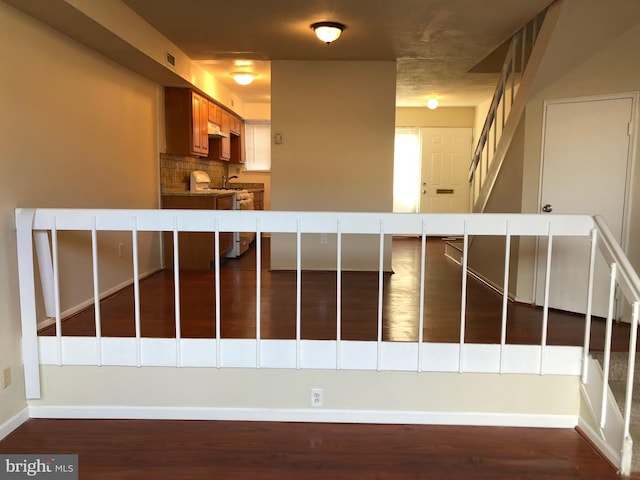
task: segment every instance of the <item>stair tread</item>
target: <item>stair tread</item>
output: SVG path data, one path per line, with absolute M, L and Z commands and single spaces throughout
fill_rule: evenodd
M 610 363 L 609 381 L 621 381 L 626 382 L 627 378 L 627 374 L 628 352 L 611 352 Z M 634 371 L 634 384 L 640 385 L 640 354 L 636 354 L 636 367 Z M 599 361 L 599 362 L 602 367 L 604 356 L 603 352 L 590 352 L 592 357 Z

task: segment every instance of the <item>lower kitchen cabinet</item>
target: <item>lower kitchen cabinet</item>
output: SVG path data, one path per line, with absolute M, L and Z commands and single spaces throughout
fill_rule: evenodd
M 178 236 L 180 269 L 213 269 L 215 265 L 215 237 L 214 233 L 198 232 L 181 232 Z M 162 209 L 192 209 L 215 210 L 231 210 L 233 206 L 233 195 L 162 195 Z M 164 244 L 164 261 L 166 268 L 173 268 L 173 232 L 164 232 L 163 236 Z M 233 232 L 221 232 L 219 236 L 220 242 L 220 257 L 222 261 L 231 250 L 233 245 Z
M 264 191 L 262 190 L 252 190 L 254 195 L 253 204 L 254 202 L 254 209 L 257 210 L 264 210 Z

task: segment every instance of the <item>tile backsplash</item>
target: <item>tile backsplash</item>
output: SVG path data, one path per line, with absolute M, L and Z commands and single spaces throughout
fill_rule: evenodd
M 162 153 L 160 155 L 160 166 L 161 192 L 180 192 L 189 190 L 190 173 L 194 170 L 202 170 L 207 172 L 211 179 L 211 186 L 216 187 L 222 186 L 222 177 L 227 175 L 228 167 L 225 163 L 192 157 L 173 155 Z

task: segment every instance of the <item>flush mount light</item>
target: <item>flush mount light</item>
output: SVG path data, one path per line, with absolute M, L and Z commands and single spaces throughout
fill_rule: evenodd
M 246 72 L 233 72 L 231 74 L 234 80 L 240 85 L 246 86 L 252 83 L 256 77 L 256 75 L 252 73 Z
M 328 45 L 339 38 L 346 27 L 345 25 L 337 22 L 318 22 L 311 24 L 311 27 L 314 31 L 317 37 Z
M 437 98 L 433 97 L 432 97 L 428 99 L 427 103 L 427 107 L 432 110 L 436 109 L 438 107 L 439 103 Z

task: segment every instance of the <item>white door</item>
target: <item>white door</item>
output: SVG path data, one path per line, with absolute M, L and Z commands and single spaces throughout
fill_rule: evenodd
M 469 213 L 469 193 L 468 170 L 470 164 L 472 152 L 472 128 L 422 128 L 421 132 L 422 138 L 422 164 L 421 168 L 420 213 Z
M 541 211 L 551 210 L 550 216 L 554 213 L 602 215 L 618 241 L 623 238 L 628 176 L 632 143 L 630 134 L 636 97 L 629 96 L 599 97 L 550 102 L 545 105 L 542 155 L 540 206 Z M 550 307 L 583 314 L 586 310 L 590 243 L 588 239 L 566 238 L 553 238 L 552 263 L 550 283 Z M 608 268 L 600 256 L 596 264 L 593 315 L 605 317 L 607 312 L 609 279 Z M 540 242 L 536 286 L 536 304 L 543 305 L 544 298 L 547 244 L 546 239 Z

